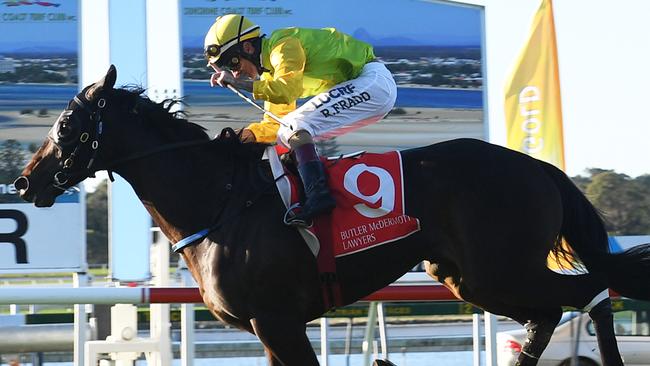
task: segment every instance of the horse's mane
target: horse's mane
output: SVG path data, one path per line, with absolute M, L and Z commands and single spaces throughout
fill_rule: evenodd
M 186 113 L 181 110 L 172 111 L 172 107 L 183 103 L 182 99 L 166 99 L 161 102 L 156 102 L 143 95 L 145 88 L 137 87 L 126 87 L 113 90 L 113 96 L 119 105 L 124 105 L 134 113 L 138 114 L 143 122 L 154 125 L 162 130 L 170 141 L 187 140 L 211 140 L 205 128 L 188 120 Z M 259 158 L 268 144 L 254 143 L 241 143 L 238 134 L 231 128 L 227 127 L 223 129 L 219 135 L 212 140 L 211 147 L 220 151 L 225 151 L 239 155 L 245 155 Z
M 143 122 L 154 125 L 160 128 L 171 132 L 169 136 L 176 139 L 210 139 L 202 126 L 188 121 L 184 112 L 180 110 L 172 111 L 172 108 L 182 103 L 182 99 L 166 99 L 161 102 L 154 102 L 143 94 L 146 89 L 136 86 L 118 89 L 114 89 L 112 97 L 120 105 L 126 106 L 129 112 L 137 114 Z

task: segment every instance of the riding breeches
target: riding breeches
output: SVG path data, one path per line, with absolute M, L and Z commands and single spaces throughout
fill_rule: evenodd
M 307 130 L 317 141 L 337 136 L 376 122 L 383 118 L 393 108 L 397 94 L 396 84 L 389 70 L 381 62 L 370 62 L 364 66 L 359 77 L 341 83 L 320 94 L 316 95 L 301 106 L 282 118 L 285 124 L 281 126 L 278 132 L 278 142 L 288 147 L 288 141 L 298 130 Z

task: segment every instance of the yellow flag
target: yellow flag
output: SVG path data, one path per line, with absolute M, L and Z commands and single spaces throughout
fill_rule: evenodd
M 561 100 L 556 41 L 552 4 L 552 0 L 543 0 L 535 16 L 527 43 L 521 53 L 505 89 L 505 112 L 507 132 L 507 147 L 517 150 L 553 164 L 563 170 L 565 170 Z M 560 272 L 566 268 L 582 268 L 572 255 L 557 256 L 550 252 L 547 262 L 549 268 Z M 572 252 L 569 245 L 563 240 L 564 251 Z
M 506 86 L 505 95 L 505 113 L 507 132 L 507 147 L 520 151 L 550 163 L 564 170 L 564 158 L 561 101 L 556 41 L 552 5 L 551 0 L 543 0 L 535 16 L 528 41 L 519 57 L 518 61 Z

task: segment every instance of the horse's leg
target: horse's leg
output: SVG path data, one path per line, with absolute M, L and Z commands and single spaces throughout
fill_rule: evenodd
M 594 299 L 584 310 L 588 311 L 589 315 L 593 321 L 594 326 L 601 355 L 602 366 L 622 366 L 623 362 L 617 345 L 614 328 L 611 301 L 609 297 L 608 290 L 605 291 L 594 298 Z M 592 307 L 592 303 L 597 305 Z
M 566 305 L 587 310 L 594 323 L 603 366 L 614 366 L 623 365 L 615 337 L 611 302 L 608 295 L 608 291 L 598 279 L 589 274 L 577 275 L 562 275 L 548 270 L 536 275 L 529 273 L 528 277 L 528 285 L 521 288 L 507 301 L 517 303 L 524 306 L 532 306 L 535 302 L 548 301 L 556 298 L 560 305 Z M 502 299 L 509 298 L 506 296 L 501 296 Z
M 452 261 L 439 261 L 435 263 L 427 263 L 427 272 L 430 276 L 442 283 L 460 298 L 492 313 L 507 316 L 523 325 L 527 331 L 527 339 L 518 358 L 516 365 L 521 366 L 537 366 L 538 360 L 547 346 L 553 333 L 562 315 L 562 308 L 559 306 L 535 308 L 526 306 L 505 303 L 497 296 L 489 290 L 482 289 L 482 287 L 470 288 L 463 282 L 460 270 Z
M 525 327 L 527 334 L 526 341 L 522 347 L 522 351 L 519 356 L 516 363 L 517 366 L 532 366 L 537 365 L 539 359 L 546 348 L 561 317 L 562 313 L 562 307 L 552 308 L 545 308 L 535 309 L 483 300 L 482 301 L 475 298 L 473 303 L 492 313 L 507 316 L 521 324 Z
M 534 309 L 520 306 L 501 303 L 485 299 L 491 299 L 490 295 L 485 296 L 475 295 L 470 295 L 468 291 L 464 290 L 461 284 L 460 292 L 466 299 L 471 297 L 471 300 L 467 300 L 492 313 L 507 316 L 521 324 L 525 327 L 527 334 L 526 341 L 522 347 L 522 351 L 519 356 L 516 363 L 517 366 L 533 366 L 537 365 L 539 359 L 546 348 L 559 321 L 562 315 L 562 307 L 550 308 L 538 308 Z
M 300 319 L 296 316 L 288 313 L 258 313 L 255 318 L 251 319 L 251 324 L 257 336 L 263 344 L 267 353 L 267 358 L 272 366 L 302 366 L 318 365 L 317 359 L 306 333 L 306 327 L 304 321 Z
M 534 311 L 534 315 L 530 317 L 525 326 L 527 333 L 527 339 L 517 360 L 516 365 L 527 366 L 532 366 L 537 365 L 539 359 L 547 346 L 560 319 L 562 314 L 562 308 L 557 308 L 553 309 L 539 309 Z

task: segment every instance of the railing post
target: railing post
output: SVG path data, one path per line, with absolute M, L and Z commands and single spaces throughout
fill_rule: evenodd
M 372 301 L 369 305 L 367 321 L 366 330 L 362 347 L 363 353 L 363 366 L 370 366 L 370 357 L 373 351 L 372 348 L 372 342 L 374 339 L 375 328 L 376 324 L 377 310 L 377 302 Z
M 160 346 L 159 351 L 150 356 L 155 366 L 170 366 L 172 363 L 172 354 L 170 334 L 170 304 L 150 304 L 150 337 L 157 340 Z M 169 243 L 163 235 L 159 235 L 157 240 L 153 244 L 151 249 L 154 254 L 150 256 L 153 260 L 151 268 L 153 269 L 153 286 L 160 287 L 168 286 L 169 282 Z
M 354 318 L 350 317 L 346 326 L 345 350 L 346 362 L 346 366 L 349 366 L 350 364 L 351 345 L 352 341 L 353 319 Z
M 384 305 L 382 301 L 377 304 L 377 313 L 379 325 L 380 338 L 381 354 L 383 359 L 388 359 L 388 348 L 387 339 L 386 324 L 384 310 Z
M 473 366 L 481 366 L 481 315 L 475 312 L 472 316 L 472 322 L 473 352 Z
M 74 366 L 82 366 L 85 360 L 84 351 L 85 353 L 86 331 L 86 321 L 85 304 L 76 304 L 73 306 L 74 310 L 74 330 L 73 353 L 73 362 Z M 77 288 L 82 287 L 86 287 L 89 282 L 88 274 L 84 273 L 73 273 L 73 287 Z
M 181 305 L 181 341 L 180 348 L 181 366 L 193 366 L 195 349 L 194 344 L 194 324 L 195 320 L 194 311 L 194 304 L 185 303 Z M 193 279 L 182 257 L 180 257 L 178 263 L 178 268 L 182 281 L 184 287 L 188 287 L 194 285 Z
M 329 331 L 329 323 L 328 318 L 322 317 L 320 320 L 320 338 L 321 346 L 321 365 L 325 366 L 329 366 L 329 353 L 330 355 L 329 339 L 328 335 Z
M 497 366 L 496 340 L 497 324 L 496 316 L 488 312 L 484 312 L 485 320 L 485 345 L 486 359 L 485 366 Z

